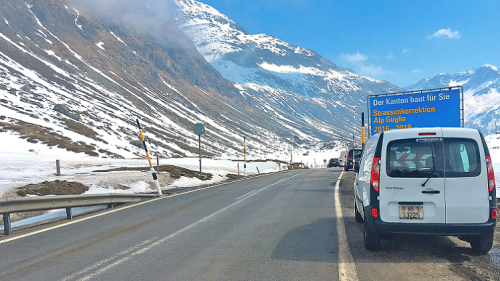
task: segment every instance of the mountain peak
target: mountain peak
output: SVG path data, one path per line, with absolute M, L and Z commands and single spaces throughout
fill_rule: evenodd
M 499 68 L 498 68 L 495 66 L 489 64 L 485 64 L 481 67 L 484 68 L 482 67 L 486 68 L 490 68 L 492 70 L 499 72 Z

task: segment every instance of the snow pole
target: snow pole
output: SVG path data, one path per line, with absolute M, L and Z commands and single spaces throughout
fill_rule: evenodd
M 145 141 L 142 130 L 140 126 L 139 119 L 136 119 L 137 123 L 140 133 L 141 139 L 143 143 L 143 146 L 145 150 L 147 156 L 148 162 L 149 160 L 150 169 L 153 178 L 158 191 L 158 195 L 162 195 L 161 189 L 159 183 L 156 173 L 152 165 L 151 159 L 149 155 Z

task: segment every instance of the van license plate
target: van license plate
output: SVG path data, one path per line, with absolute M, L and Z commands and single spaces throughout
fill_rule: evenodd
M 400 219 L 423 219 L 423 206 L 399 206 L 399 215 Z

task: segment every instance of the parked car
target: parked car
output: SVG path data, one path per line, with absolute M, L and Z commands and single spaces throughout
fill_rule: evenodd
M 497 214 L 495 180 L 491 157 L 483 136 L 478 130 L 461 128 L 418 128 L 387 131 L 375 135 L 368 141 L 359 172 L 354 183 L 355 218 L 357 222 L 364 222 L 364 245 L 367 250 L 376 250 L 379 246 L 381 236 L 398 234 L 456 236 L 465 241 L 469 242 L 474 252 L 486 254 L 492 246 Z
M 359 165 L 361 161 L 361 156 L 363 152 L 363 150 L 358 148 L 354 149 L 350 149 L 346 156 L 346 162 L 345 160 L 344 170 L 347 171 L 350 169 L 354 169 L 352 170 L 357 171 L 359 170 Z
M 331 158 L 329 161 L 327 166 L 328 168 L 333 167 L 338 167 L 340 166 L 340 162 L 338 158 Z

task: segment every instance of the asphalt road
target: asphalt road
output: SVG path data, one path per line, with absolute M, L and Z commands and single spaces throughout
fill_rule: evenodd
M 0 280 L 337 280 L 349 277 L 361 280 L 480 280 L 499 279 L 498 265 L 488 256 L 473 256 L 468 245 L 454 238 L 438 237 L 396 237 L 392 240 L 383 242 L 379 252 L 368 252 L 362 246 L 362 224 L 355 223 L 352 206 L 352 172 L 345 173 L 339 182 L 340 192 L 341 216 L 337 216 L 335 187 L 342 170 L 336 168 L 314 170 L 298 170 L 246 179 L 189 193 L 109 210 L 98 215 L 75 218 L 69 226 L 61 222 L 48 231 L 43 231 L 47 226 L 12 232 L 11 239 L 22 234 L 38 233 L 12 240 L 0 237 Z

